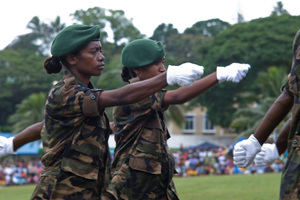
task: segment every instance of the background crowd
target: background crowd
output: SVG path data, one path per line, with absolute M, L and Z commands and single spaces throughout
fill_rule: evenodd
M 281 172 L 284 166 L 286 159 L 286 154 L 282 154 L 284 155 L 274 163 L 265 167 L 257 167 L 253 164 L 246 168 L 239 168 L 233 164 L 232 148 L 228 147 L 208 148 L 195 147 L 186 149 L 182 148 L 177 151 L 172 151 L 176 159 L 176 171 L 178 172 L 177 176 L 181 176 L 183 177 L 187 176 L 208 175 L 221 175 L 228 174 L 226 175 L 239 174 L 247 174 L 262 173 L 277 172 Z
M 7 159 L 0 163 L 0 186 L 14 185 L 33 184 L 37 183 L 39 177 L 43 169 L 43 165 L 41 163 L 39 158 L 30 158 L 22 159 L 22 157 L 13 158 L 13 156 L 9 156 L 11 157 Z
M 257 167 L 253 164 L 245 169 L 234 166 L 232 155 L 232 148 L 228 147 L 206 148 L 196 147 L 182 148 L 172 151 L 176 161 L 176 168 L 177 174 L 174 176 L 182 177 L 193 176 L 216 175 L 248 174 L 273 173 L 281 172 L 286 161 L 286 154 L 284 154 L 274 163 L 265 167 Z M 39 156 L 30 157 L 26 156 L 19 156 L 13 155 L 7 157 L 0 162 L 0 186 L 31 184 L 36 184 L 43 169 Z

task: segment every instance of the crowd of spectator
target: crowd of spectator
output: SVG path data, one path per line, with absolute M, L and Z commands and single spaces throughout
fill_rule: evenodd
M 21 155 L 17 158 L 4 160 L 5 161 L 0 161 L 0 186 L 17 185 L 29 184 L 33 184 L 37 183 L 39 177 L 43 169 L 43 166 L 38 158 L 32 159 L 21 159 Z
M 221 175 L 228 174 L 226 175 L 239 174 L 267 173 L 272 172 L 281 172 L 284 166 L 286 159 L 286 154 L 283 155 L 281 159 L 269 166 L 263 167 L 257 167 L 253 164 L 245 169 L 234 166 L 233 161 L 232 148 L 227 147 L 227 148 L 222 147 L 212 148 L 192 147 L 194 148 L 181 148 L 178 150 L 173 150 L 173 154 L 175 158 L 176 162 L 176 166 L 177 176 L 181 176 L 184 177 L 188 176 L 205 175 Z
M 175 158 L 177 176 L 185 177 L 190 176 L 213 175 L 247 174 L 277 172 L 281 172 L 286 160 L 286 155 L 284 154 L 280 160 L 269 166 L 256 168 L 254 164 L 245 169 L 239 168 L 233 165 L 232 149 L 223 147 L 211 148 L 194 147 L 184 148 L 183 147 L 177 150 L 173 150 L 173 154 Z M 43 169 L 43 165 L 41 164 L 40 157 L 36 157 L 28 159 L 23 159 L 22 156 L 15 157 L 10 155 L 9 159 L 0 160 L 0 186 L 30 184 L 35 184 L 37 181 Z

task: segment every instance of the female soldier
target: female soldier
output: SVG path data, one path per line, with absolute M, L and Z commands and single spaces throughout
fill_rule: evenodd
M 300 79 L 299 75 L 300 69 L 300 30 L 298 30 L 294 38 L 292 48 L 292 63 L 290 72 L 288 76 L 288 80 L 282 87 L 281 93 L 274 102 L 266 113 L 261 122 L 253 134 L 247 139 L 239 142 L 235 144 L 233 153 L 234 163 L 236 166 L 244 168 L 248 167 L 254 160 L 260 165 L 265 165 L 277 159 L 286 149 L 288 153 L 287 161 L 285 165 L 281 176 L 280 193 L 279 200 L 300 200 L 300 156 L 299 152 L 300 144 L 300 95 Z M 282 120 L 287 116 L 289 112 L 292 112 L 291 120 L 287 121 L 277 139 L 275 144 L 271 145 L 263 144 Z M 263 152 L 256 157 L 256 155 L 261 151 Z
M 141 80 L 147 79 L 151 80 L 150 76 L 160 76 L 166 72 L 162 63 L 165 55 L 163 46 L 160 42 L 158 43 L 151 41 L 149 47 L 141 49 L 136 49 L 136 51 L 128 55 L 126 55 L 126 47 L 123 52 L 122 56 L 123 64 L 127 61 L 124 60 L 126 59 L 125 55 L 128 56 L 133 56 L 132 59 L 137 61 L 141 66 L 148 65 L 148 67 L 141 68 L 142 71 L 147 68 L 149 68 L 148 72 L 146 71 L 139 75 Z M 199 94 L 203 91 L 207 89 L 212 85 L 213 85 L 219 81 L 226 80 L 230 80 L 234 82 L 238 82 L 243 77 L 244 77 L 248 70 L 249 65 L 240 65 L 236 64 L 226 68 L 220 67 L 218 68 L 219 70 L 217 74 L 218 75 L 218 79 L 215 77 L 217 73 L 211 74 L 213 75 L 208 76 L 207 81 L 202 82 L 197 84 L 197 87 L 191 86 L 194 88 L 189 92 L 185 94 L 186 87 L 179 90 L 183 93 L 185 98 L 189 99 Z M 184 100 L 179 97 L 176 97 L 177 93 L 170 91 L 167 96 L 164 97 L 164 100 L 167 106 L 169 104 L 168 101 L 172 101 L 175 103 L 180 103 Z M 161 99 L 155 99 L 158 95 L 159 98 L 166 92 L 162 91 L 157 94 L 155 94 L 151 97 L 154 97 L 153 102 L 154 100 L 155 105 L 160 106 Z M 128 69 L 128 72 L 133 74 L 135 77 L 133 70 L 128 68 L 124 68 L 124 70 Z M 137 129 L 135 121 L 133 124 L 132 130 Z M 113 187 L 116 178 L 115 176 L 110 187 Z M 166 191 L 162 190 L 163 194 L 159 196 L 166 196 Z M 129 200 L 135 196 L 133 195 L 129 195 Z M 137 84 L 142 81 L 138 81 L 140 82 L 129 84 L 133 85 Z M 169 178 L 172 176 L 173 172 L 171 169 L 171 173 Z M 164 131 L 168 131 L 166 130 L 163 123 Z M 14 140 L 19 139 L 18 135 Z M 167 109 L 164 105 L 162 109 Z M 163 137 L 169 136 L 165 134 L 165 132 Z M 125 106 L 125 112 L 128 106 Z M 155 126 L 159 125 L 154 123 L 154 127 Z M 157 168 L 156 173 L 160 170 Z M 171 98 L 176 98 L 173 100 L 169 99 Z M 161 131 L 157 133 L 161 135 Z M 116 150 L 120 152 L 119 148 Z M 167 185 L 164 187 L 166 188 L 169 186 Z M 174 66 L 168 66 L 171 68 Z M 200 89 L 194 89 L 198 87 Z M 144 99 L 146 97 L 140 97 Z M 120 155 L 117 152 L 116 155 Z M 171 158 L 169 162 L 172 162 Z M 114 162 L 118 164 L 118 161 Z M 149 41 L 148 39 L 144 41 Z M 138 68 L 134 70 L 139 70 Z M 158 69 L 155 71 L 156 67 Z M 137 120 L 133 118 L 132 120 Z M 165 153 L 170 153 L 169 151 Z M 161 192 L 160 190 L 156 192 Z M 142 194 L 143 197 L 146 196 Z M 148 101 L 148 98 L 145 100 Z M 130 129 L 130 126 L 127 128 Z M 102 198 L 106 198 L 106 196 Z M 130 46 L 131 44 L 127 45 Z M 136 73 L 139 74 L 139 72 Z M 120 143 L 117 144 L 120 145 Z M 163 157 L 166 158 L 166 156 Z M 145 189 L 148 190 L 148 188 Z
M 116 145 L 112 167 L 112 178 L 106 190 L 103 194 L 103 199 L 128 199 L 132 200 L 137 199 L 178 199 L 172 179 L 174 172 L 174 159 L 167 144 L 167 139 L 171 137 L 168 132 L 163 114 L 167 109 L 169 105 L 177 104 L 181 104 L 195 97 L 219 82 L 224 80 L 238 82 L 245 76 L 250 66 L 247 64 L 241 64 L 235 63 L 225 67 L 218 67 L 217 71 L 197 81 L 190 87 L 180 87 L 179 89 L 170 91 L 161 90 L 135 104 L 121 106 L 114 108 L 114 125 Z M 164 54 L 157 54 L 156 51 L 164 51 L 163 45 L 148 39 L 139 39 L 130 43 L 123 49 L 122 54 L 123 73 L 122 74 L 123 81 L 130 83 L 129 85 L 158 76 L 166 71 L 164 64 Z
M 51 47 L 51 51 L 52 57 L 45 60 L 44 66 L 48 74 L 61 72 L 62 65 L 65 67 L 64 76 L 51 90 L 46 100 L 44 127 L 41 133 L 42 142 L 45 154 L 42 158 L 44 169 L 31 199 L 100 199 L 100 195 L 105 185 L 105 181 L 107 173 L 110 168 L 110 158 L 108 144 L 108 137 L 111 131 L 107 117 L 104 111 L 105 107 L 128 104 L 136 102 L 165 87 L 169 84 L 179 83 L 181 85 L 191 84 L 196 79 L 203 74 L 203 68 L 196 65 L 184 64 L 184 70 L 178 70 L 178 67 L 174 67 L 167 72 L 148 80 L 134 84 L 129 85 L 122 88 L 110 91 L 105 91 L 98 89 L 94 89 L 90 81 L 91 76 L 100 76 L 103 70 L 105 57 L 102 54 L 102 47 L 99 40 L 100 36 L 99 27 L 74 24 L 62 30 L 55 38 Z

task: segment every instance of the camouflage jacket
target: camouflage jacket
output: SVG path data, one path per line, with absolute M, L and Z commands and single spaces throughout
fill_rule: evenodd
M 175 188 L 173 184 L 172 179 L 174 172 L 174 158 L 167 144 L 167 140 L 170 136 L 166 126 L 163 113 L 168 107 L 162 107 L 162 103 L 163 97 L 166 91 L 162 90 L 139 102 L 134 104 L 123 106 L 115 107 L 113 113 L 114 121 L 115 125 L 114 129 L 116 145 L 112 167 L 112 179 L 106 191 L 114 196 L 113 198 L 102 198 L 106 199 L 164 199 L 168 193 L 173 193 L 171 199 L 177 199 Z M 165 195 L 163 197 L 158 195 Z
M 291 126 L 288 138 L 288 159 L 283 171 L 282 176 L 280 194 L 280 199 L 289 200 L 300 199 L 300 138 L 300 86 L 300 31 L 298 31 L 294 40 L 293 47 L 293 60 L 291 69 L 290 73 L 288 77 L 289 81 L 289 85 L 286 88 L 293 94 L 294 98 L 294 103 L 292 113 L 292 119 Z
M 111 131 L 107 117 L 104 110 L 99 111 L 98 106 L 98 97 L 102 90 L 94 89 L 91 83 L 87 87 L 69 71 L 65 70 L 63 79 L 53 87 L 48 96 L 45 107 L 45 129 L 41 134 L 42 141 L 45 154 L 42 158 L 42 162 L 45 166 L 45 171 L 42 175 L 52 175 L 62 171 L 71 173 L 74 175 L 99 182 L 99 192 L 103 189 L 105 181 L 104 178 L 105 171 L 110 169 L 110 156 L 108 146 L 108 138 Z M 111 174 L 108 170 L 106 174 Z

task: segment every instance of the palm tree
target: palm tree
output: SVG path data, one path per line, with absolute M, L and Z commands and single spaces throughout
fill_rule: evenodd
M 246 138 L 253 134 L 256 129 L 262 120 L 264 116 L 276 99 L 280 94 L 280 89 L 282 85 L 286 82 L 286 76 L 282 76 L 286 73 L 286 69 L 282 68 L 270 67 L 267 72 L 260 72 L 257 79 L 256 83 L 258 86 L 261 92 L 260 94 L 248 93 L 243 93 L 244 97 L 253 99 L 254 95 L 256 98 L 255 102 L 249 106 L 242 108 L 238 109 L 235 113 L 232 121 L 230 127 L 235 128 L 236 131 L 239 132 L 237 138 L 245 137 Z M 284 123 L 288 119 L 290 114 L 273 132 L 276 136 L 278 128 L 279 130 Z
M 168 110 L 164 113 L 167 121 L 167 123 L 171 121 L 175 123 L 178 127 L 182 127 L 183 126 L 185 121 L 183 109 L 184 109 L 182 105 L 172 105 L 170 106 L 169 106 Z
M 65 27 L 65 23 L 61 23 L 60 17 L 58 15 L 54 21 L 49 21 L 49 23 L 41 22 L 39 18 L 36 16 L 31 19 L 31 20 L 26 27 L 32 31 L 29 35 L 33 35 L 36 39 L 32 42 L 35 44 L 39 47 L 39 52 L 41 55 L 45 55 L 47 51 L 49 51 L 51 43 L 56 34 Z
M 41 21 L 40 21 L 39 17 L 36 16 L 31 19 L 27 25 L 27 28 L 31 30 L 31 32 L 23 35 L 21 35 L 11 43 L 9 44 L 7 48 L 14 49 L 29 49 L 35 51 L 36 54 L 41 56 L 50 54 L 49 53 L 50 47 L 53 39 L 57 33 L 65 27 L 65 23 L 61 23 L 60 17 L 58 15 L 54 21 L 50 21 L 46 23 Z
M 18 132 L 35 123 L 42 121 L 44 118 L 44 109 L 46 98 L 46 94 L 44 93 L 34 93 L 29 96 L 25 99 L 19 104 L 17 106 L 17 111 L 12 115 L 8 118 L 8 122 L 13 125 L 12 126 L 12 133 L 14 133 Z
M 279 16 L 288 14 L 289 16 L 289 12 L 285 9 L 284 8 L 283 4 L 281 1 L 277 2 L 276 8 L 275 6 L 274 9 L 271 13 L 271 16 Z

